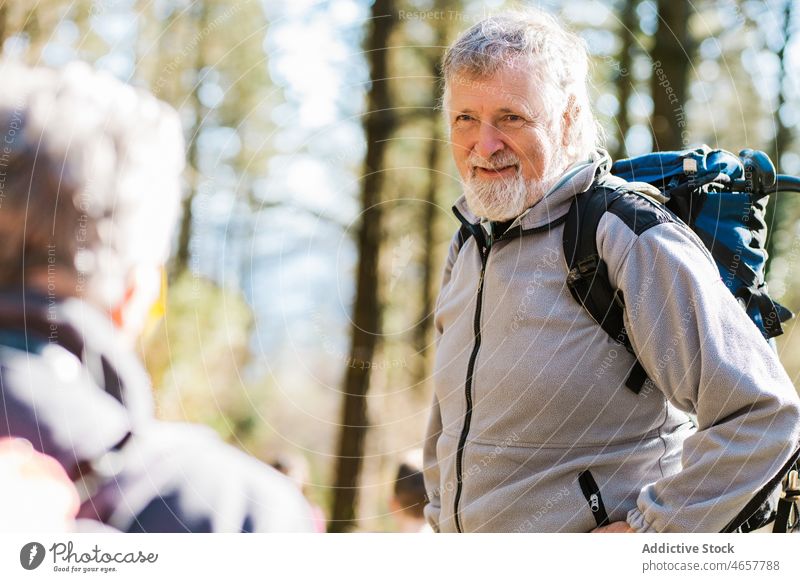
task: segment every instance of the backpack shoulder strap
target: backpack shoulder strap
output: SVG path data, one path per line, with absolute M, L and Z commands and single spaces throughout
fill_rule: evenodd
M 468 238 L 470 237 L 471 233 L 469 229 L 463 223 L 459 229 L 457 235 L 456 254 L 458 254 Z
M 616 187 L 595 183 L 592 187 L 576 196 L 568 212 L 563 233 L 563 248 L 568 271 L 567 286 L 575 299 L 614 341 L 624 346 L 630 353 L 635 355 L 624 325 L 624 298 L 621 292 L 611 285 L 606 264 L 599 256 L 596 243 L 596 236 L 600 220 L 606 212 L 611 212 L 622 219 L 629 228 L 638 234 L 657 224 L 675 220 L 669 211 L 642 195 L 630 190 L 628 185 Z M 626 386 L 636 394 L 640 392 L 648 376 L 637 358 L 629 373 Z

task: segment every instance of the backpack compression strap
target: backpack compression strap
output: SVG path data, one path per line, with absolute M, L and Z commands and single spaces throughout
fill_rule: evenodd
M 797 458 L 793 467 L 784 479 L 785 484 L 778 502 L 774 533 L 792 533 L 799 527 L 798 518 L 800 511 L 800 477 L 800 458 Z M 800 457 L 800 450 L 798 454 Z
M 736 276 L 743 285 L 734 295 L 741 300 L 748 311 L 751 304 L 759 311 L 764 329 L 763 333 L 767 339 L 783 334 L 782 323 L 791 319 L 792 313 L 783 306 L 773 301 L 767 293 L 765 284 L 759 281 L 759 276 L 742 260 L 737 251 L 733 251 L 704 230 L 694 226 L 694 231 L 709 250 L 716 261 L 726 268 L 730 276 Z
M 792 508 L 800 497 L 800 492 L 797 488 L 797 472 L 800 468 L 800 448 L 798 448 L 775 476 L 770 479 L 742 510 L 719 533 L 731 533 L 744 526 L 751 517 L 758 512 L 760 507 L 781 484 L 782 480 L 787 479 L 787 475 L 794 471 L 795 475 L 792 482 L 787 484 L 778 503 L 776 522 L 774 533 L 785 533 L 798 524 L 786 523 L 790 520 Z
M 596 184 L 587 191 L 577 195 L 568 212 L 563 233 L 564 254 L 568 270 L 567 285 L 576 301 L 584 307 L 590 315 L 614 341 L 624 346 L 628 352 L 635 356 L 623 319 L 624 301 L 621 291 L 613 288 L 609 280 L 607 265 L 599 256 L 596 245 L 596 234 L 600 220 L 606 212 L 611 212 L 622 219 L 637 235 L 658 224 L 674 220 L 668 212 L 642 196 L 623 187 L 615 189 L 601 184 Z M 648 377 L 638 358 L 631 368 L 625 386 L 638 395 Z

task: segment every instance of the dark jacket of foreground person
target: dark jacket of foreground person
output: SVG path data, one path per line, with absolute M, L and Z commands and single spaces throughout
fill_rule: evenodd
M 150 381 L 135 354 L 120 342 L 109 320 L 89 304 L 76 299 L 60 301 L 38 295 L 0 292 L 0 435 L 28 439 L 35 449 L 58 460 L 78 486 L 81 497 L 80 518 L 94 519 L 124 532 L 282 532 L 313 531 L 310 511 L 300 492 L 279 473 L 221 441 L 209 428 L 154 420 Z

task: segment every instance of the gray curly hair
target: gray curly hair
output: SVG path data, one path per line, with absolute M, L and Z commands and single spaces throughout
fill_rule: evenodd
M 576 157 L 586 157 L 602 143 L 602 131 L 592 112 L 588 89 L 589 58 L 586 43 L 578 36 L 566 30 L 550 15 L 534 8 L 490 16 L 473 25 L 450 46 L 443 57 L 442 70 L 445 84 L 444 101 L 447 100 L 449 86 L 456 80 L 466 82 L 491 77 L 498 68 L 510 66 L 525 66 L 540 84 L 545 107 L 553 118 L 561 120 L 572 99 L 571 114 L 573 118 L 570 142 L 576 150 Z
M 5 81 L 0 97 L 0 240 L 0 285 L 24 282 L 31 271 L 57 268 L 72 275 L 77 280 L 75 293 L 105 307 L 112 307 L 123 296 L 129 276 L 137 266 L 156 266 L 166 262 L 180 201 L 180 176 L 184 163 L 183 137 L 176 112 L 149 94 L 125 84 L 82 63 L 73 63 L 58 71 L 44 68 L 29 68 L 10 62 L 0 62 L 0 74 Z

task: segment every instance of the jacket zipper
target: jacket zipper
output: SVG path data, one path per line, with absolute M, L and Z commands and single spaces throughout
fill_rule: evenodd
M 466 409 L 463 426 L 459 440 L 456 458 L 456 490 L 454 502 L 454 516 L 457 533 L 463 532 L 459 508 L 463 482 L 462 472 L 463 454 L 471 422 L 473 402 L 472 397 L 472 389 L 475 365 L 481 342 L 481 333 L 480 324 L 485 271 L 491 246 L 491 241 L 487 242 L 483 240 L 477 240 L 481 250 L 481 269 L 479 280 L 473 326 L 474 330 L 474 344 L 468 364 L 465 386 Z
M 582 491 L 589 505 L 598 527 L 609 525 L 610 521 L 605 508 L 601 497 L 599 488 L 590 471 L 586 470 L 578 474 L 578 480 Z
M 481 341 L 480 319 L 481 315 L 484 279 L 489 254 L 494 242 L 518 236 L 548 231 L 566 221 L 567 213 L 548 224 L 523 231 L 519 226 L 512 229 L 508 229 L 495 239 L 490 233 L 488 240 L 480 225 L 472 224 L 467 221 L 454 205 L 453 211 L 462 224 L 464 229 L 469 233 L 459 247 L 460 251 L 468 236 L 472 235 L 480 248 L 481 264 L 474 320 L 474 346 L 468 364 L 465 386 L 466 409 L 464 423 L 459 440 L 456 457 L 456 490 L 454 502 L 454 519 L 457 532 L 462 533 L 463 529 L 459 508 L 463 482 L 462 472 L 463 456 L 472 416 L 472 387 L 475 364 Z

